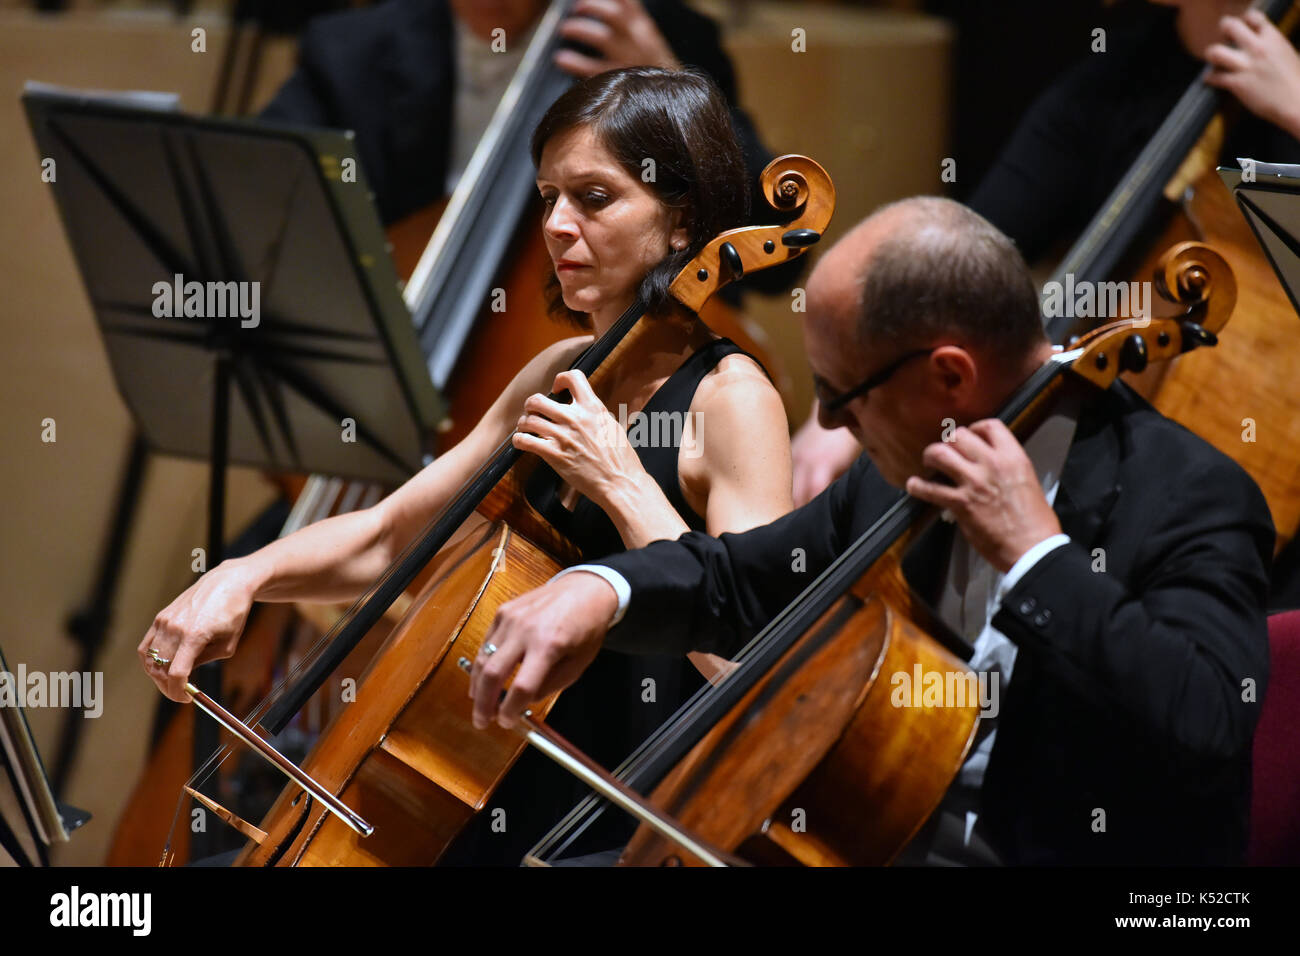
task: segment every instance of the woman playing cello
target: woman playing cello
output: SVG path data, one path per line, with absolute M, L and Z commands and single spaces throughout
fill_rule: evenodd
M 748 184 L 726 105 L 712 82 L 694 73 L 635 67 L 601 74 L 576 84 L 551 107 L 533 135 L 532 151 L 544 210 L 543 233 L 554 270 L 548 280 L 554 312 L 585 332 L 542 351 L 523 368 L 466 438 L 372 508 L 328 519 L 213 569 L 161 611 L 137 649 L 144 668 L 166 696 L 185 702 L 184 685 L 194 665 L 232 656 L 254 601 L 348 601 L 358 596 L 473 474 L 505 437 L 544 461 L 528 488 L 529 501 L 590 559 L 694 530 L 737 532 L 771 521 L 792 508 L 788 427 L 779 395 L 758 364 L 667 296 L 670 279 L 717 233 L 745 223 Z M 603 764 L 613 765 L 663 721 L 699 682 L 682 659 L 654 663 L 604 653 L 550 714 L 554 727 Z M 472 827 L 450 857 L 463 862 L 513 862 L 580 795 L 561 773 L 530 752 L 510 773 L 491 806 L 505 810 L 505 828 Z M 654 324 L 629 350 L 599 396 L 580 373 L 563 371 L 631 305 L 640 292 Z M 558 404 L 545 395 L 568 390 L 572 404 Z

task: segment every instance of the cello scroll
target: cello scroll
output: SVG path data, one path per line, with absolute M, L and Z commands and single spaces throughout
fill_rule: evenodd
M 1227 322 L 1236 304 L 1237 287 L 1233 270 L 1217 252 L 1202 243 L 1184 242 L 1171 247 L 1162 257 L 1155 274 L 1155 287 L 1163 298 L 1186 307 L 1186 312 L 1177 317 L 1156 319 L 1128 319 L 1107 324 L 1080 338 L 1075 345 L 1086 350 L 1073 364 L 1072 370 L 1101 388 L 1107 388 L 1121 372 L 1141 373 L 1152 363 L 1171 360 L 1192 349 L 1217 343 L 1217 334 Z
M 696 313 L 714 292 L 745 273 L 778 265 L 801 254 L 805 248 L 819 240 L 829 222 L 835 206 L 835 188 L 824 168 L 807 156 L 788 154 L 776 158 L 764 169 L 760 182 L 763 194 L 774 209 L 785 212 L 798 211 L 798 216 L 784 225 L 748 226 L 725 231 L 710 241 L 669 286 L 673 296 Z

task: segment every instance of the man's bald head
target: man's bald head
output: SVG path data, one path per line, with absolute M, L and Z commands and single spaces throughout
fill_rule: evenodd
M 840 304 L 828 319 L 844 321 L 851 308 L 856 343 L 862 348 L 903 350 L 946 340 L 968 343 L 990 351 L 1013 367 L 1044 344 L 1038 294 L 1026 265 L 1011 240 L 975 212 L 958 203 L 938 197 L 916 197 L 886 205 L 853 228 L 823 257 L 810 281 L 824 299 Z
M 938 198 L 917 198 L 886 206 L 858 225 L 821 258 L 808 283 L 802 336 L 820 402 L 818 415 L 824 428 L 848 427 L 888 482 L 902 488 L 909 476 L 923 473 L 923 449 L 939 439 L 945 422 L 963 424 L 994 415 L 1012 391 L 1052 353 L 1040 324 L 1038 296 L 1024 261 L 1010 241 L 979 216 L 957 203 Z

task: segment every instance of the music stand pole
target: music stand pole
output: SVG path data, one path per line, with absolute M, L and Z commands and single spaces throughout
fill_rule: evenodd
M 206 569 L 214 569 L 223 561 L 224 543 L 224 517 L 226 493 L 226 473 L 228 461 L 231 352 L 220 344 L 214 351 L 214 372 L 207 532 Z M 192 767 L 198 768 L 220 745 L 219 727 L 215 722 L 195 719 Z M 203 692 L 216 699 L 221 699 L 221 664 L 215 661 L 194 669 L 190 680 Z M 200 859 L 211 854 L 210 838 L 206 829 L 191 833 L 191 859 Z

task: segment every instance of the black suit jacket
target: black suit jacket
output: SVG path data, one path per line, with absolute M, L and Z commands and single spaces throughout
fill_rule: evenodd
M 262 114 L 264 118 L 307 125 L 353 129 L 357 148 L 385 224 L 392 222 L 441 198 L 445 192 L 455 81 L 454 32 L 447 0 L 391 0 L 376 6 L 314 18 L 301 36 L 298 68 Z M 760 141 L 749 117 L 740 109 L 733 67 L 721 48 L 717 24 L 676 0 L 646 0 L 644 5 L 680 61 L 710 74 L 728 101 L 752 183 L 772 156 Z M 756 221 L 771 222 L 769 206 L 755 206 Z
M 1239 863 L 1245 849 L 1250 789 L 1250 747 L 1269 667 L 1264 605 L 1274 533 L 1266 503 L 1255 484 L 1232 460 L 1155 411 L 1127 387 L 1119 384 L 1083 408 L 1054 507 L 1071 543 L 1046 555 L 1011 590 L 992 623 L 1019 647 L 1014 676 L 1002 694 L 999 728 L 981 796 L 984 818 L 1003 858 L 1010 863 Z M 714 539 L 697 532 L 600 561 L 626 576 L 633 593 L 625 618 L 607 637 L 607 646 L 630 651 L 683 653 L 691 648 L 732 655 L 874 521 L 896 493 L 864 457 L 810 504 L 760 529 Z M 808 570 L 795 572 L 794 549 L 803 549 Z

